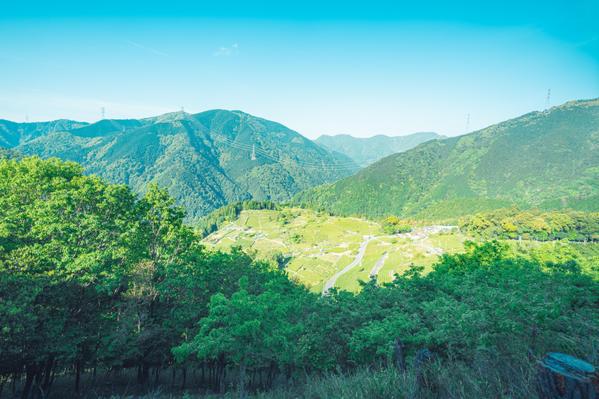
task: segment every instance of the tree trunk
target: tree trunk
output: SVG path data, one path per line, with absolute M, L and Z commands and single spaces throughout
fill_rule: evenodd
M 76 371 L 75 386 L 75 391 L 77 395 L 79 395 L 80 389 L 81 369 L 81 361 L 79 360 L 77 360 L 75 366 Z
M 150 366 L 148 363 L 144 362 L 142 365 L 142 384 L 145 385 L 148 383 L 149 379 L 150 370 Z
M 12 378 L 11 385 L 12 393 L 13 397 L 16 397 L 16 383 L 17 379 L 20 379 L 21 377 L 20 373 L 15 372 L 13 375 L 13 380 Z
M 49 388 L 51 380 L 50 378 L 54 362 L 53 358 L 51 358 L 47 360 L 45 369 L 44 370 L 44 379 L 42 383 L 42 387 L 46 393 Z
M 242 361 L 239 366 L 239 380 L 238 384 L 239 398 L 241 399 L 245 399 L 246 397 L 245 385 L 246 381 L 246 365 L 244 361 Z
M 395 366 L 400 372 L 405 373 L 406 369 L 405 355 L 404 350 L 404 346 L 402 342 L 398 337 L 395 341 L 394 348 L 394 362 Z
M 225 388 L 225 361 L 223 356 L 222 355 L 219 359 L 217 367 L 218 372 L 219 392 L 220 394 L 224 394 Z
M 33 384 L 34 378 L 36 374 L 37 370 L 37 366 L 34 364 L 28 364 L 25 369 L 26 371 L 26 379 L 21 396 L 21 399 L 29 399 L 31 393 L 31 389 Z
M 92 373 L 92 385 L 96 386 L 95 385 L 96 383 L 97 371 L 97 365 L 94 365 Z
M 157 386 L 159 385 L 160 379 L 160 366 L 159 366 L 155 368 L 155 372 L 154 385 Z
M 187 372 L 187 368 L 185 367 L 183 367 L 182 372 L 182 382 L 181 389 L 185 389 L 186 385 Z

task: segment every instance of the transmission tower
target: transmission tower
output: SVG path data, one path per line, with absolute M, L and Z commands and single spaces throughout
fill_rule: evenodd
M 102 120 L 105 119 L 105 107 L 101 107 L 101 118 Z
M 466 133 L 468 133 L 470 128 L 470 113 L 467 114 L 466 125 Z
M 550 101 L 551 93 L 551 89 L 548 89 L 546 99 L 545 109 L 548 110 L 550 107 L 551 102 Z
M 256 160 L 255 146 L 253 143 L 252 147 L 251 160 L 254 161 Z

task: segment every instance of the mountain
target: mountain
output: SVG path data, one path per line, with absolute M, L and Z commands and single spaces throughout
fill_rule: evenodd
M 47 122 L 18 123 L 0 119 L 0 147 L 8 148 L 12 148 L 44 135 L 57 131 L 69 130 L 85 126 L 88 124 L 87 123 L 68 120 L 59 120 Z
M 249 199 L 285 201 L 298 191 L 347 176 L 358 169 L 355 163 L 343 155 L 330 152 L 285 126 L 238 111 L 213 110 L 196 114 L 178 112 L 145 119 L 105 120 L 90 124 L 66 121 L 21 124 L 0 120 L 0 146 L 13 149 L 24 155 L 38 155 L 42 157 L 56 157 L 81 163 L 88 173 L 98 174 L 113 182 L 129 184 L 136 192 L 143 192 L 150 182 L 166 188 L 179 204 L 186 207 L 190 218 L 196 218 L 230 202 Z
M 426 142 L 411 150 L 386 157 L 355 174 L 332 184 L 324 185 L 299 194 L 295 201 L 343 215 L 355 214 L 377 217 L 391 214 L 432 219 L 450 218 L 475 212 L 511 206 L 525 208 L 536 207 L 544 209 L 567 208 L 599 211 L 599 99 L 569 102 L 544 112 L 535 112 L 462 136 Z
M 432 132 L 420 132 L 408 135 L 391 137 L 384 135 L 378 135 L 367 138 L 357 138 L 346 134 L 334 135 L 323 135 L 314 140 L 319 144 L 330 150 L 346 155 L 363 168 L 389 155 L 405 151 L 415 147 L 420 144 L 429 140 L 442 138 L 442 136 Z

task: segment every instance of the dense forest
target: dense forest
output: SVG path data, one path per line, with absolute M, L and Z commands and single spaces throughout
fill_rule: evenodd
M 141 198 L 126 186 L 110 184 L 98 177 L 83 174 L 83 168 L 74 163 L 34 158 L 0 160 L 0 390 L 9 397 L 105 397 L 153 392 L 272 397 L 364 397 L 374 398 L 535 397 L 536 362 L 549 351 L 563 351 L 595 363 L 599 357 L 599 281 L 570 262 L 550 262 L 518 256 L 498 241 L 467 245 L 466 253 L 442 256 L 429 274 L 416 264 L 389 284 L 366 281 L 358 294 L 334 290 L 321 297 L 290 279 L 283 269 L 253 259 L 238 249 L 227 253 L 206 251 L 200 244 L 200 234 L 184 223 L 185 213 L 166 192 L 152 185 Z M 405 228 L 399 220 L 390 220 L 392 227 Z M 552 226 L 548 215 L 539 216 Z M 238 206 L 223 213 L 239 212 Z

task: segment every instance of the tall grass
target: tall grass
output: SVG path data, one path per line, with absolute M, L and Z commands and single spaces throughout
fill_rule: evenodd
M 536 390 L 536 369 L 534 360 L 522 359 L 523 361 L 505 363 L 494 358 L 480 358 L 473 364 L 468 365 L 458 361 L 444 362 L 436 361 L 425 370 L 426 384 L 418 391 L 414 369 L 410 369 L 404 374 L 393 368 L 371 369 L 359 369 L 351 373 L 330 373 L 317 376 L 305 376 L 294 381 L 279 384 L 269 391 L 250 394 L 248 398 L 257 399 L 436 399 L 459 399 L 463 398 L 484 399 L 533 399 L 538 397 Z M 109 399 L 200 399 L 238 399 L 236 391 L 232 389 L 223 395 L 198 393 L 191 391 L 179 393 L 166 393 L 159 390 L 151 392 L 143 396 L 114 396 Z

